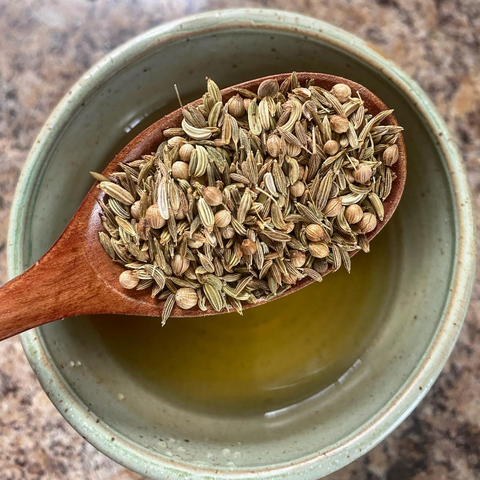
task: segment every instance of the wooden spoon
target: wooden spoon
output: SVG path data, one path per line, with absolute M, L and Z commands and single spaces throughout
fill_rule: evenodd
M 98 232 L 102 230 L 100 215 L 101 209 L 98 202 L 105 194 L 94 185 L 89 192 L 73 218 L 57 241 L 42 258 L 27 270 L 0 289 L 0 340 L 61 318 L 89 314 L 117 314 L 155 316 L 161 316 L 164 302 L 151 298 L 148 292 L 125 290 L 119 285 L 118 278 L 123 269 L 120 265 L 113 263 L 98 241 Z M 168 128 L 180 126 L 182 118 L 181 108 L 162 118 L 146 129 L 135 138 L 113 159 L 104 172 L 106 176 L 117 170 L 117 162 L 128 162 L 150 153 L 165 139 L 163 131 Z M 337 83 L 349 84 L 353 92 L 358 92 L 369 112 L 374 115 L 388 108 L 381 100 L 363 86 L 341 77 L 315 73 L 298 73 L 299 82 L 304 86 L 306 79 L 314 79 L 314 84 L 329 90 Z M 389 196 L 384 203 L 385 212 L 384 221 L 378 223 L 376 229 L 367 235 L 369 241 L 381 230 L 391 217 L 399 202 L 403 191 L 406 177 L 406 152 L 402 135 L 398 139 L 399 157 L 393 168 L 397 176 Z M 256 92 L 260 83 L 266 79 L 276 79 L 280 83 L 290 74 L 281 74 L 249 81 L 235 86 Z M 175 305 L 171 317 L 211 315 L 218 313 L 210 308 L 204 313 L 197 307 L 184 311 Z M 304 278 L 284 294 L 276 298 L 295 292 L 313 282 L 310 278 Z M 222 91 L 224 102 L 236 93 L 232 86 Z M 395 116 L 391 115 L 382 123 L 390 125 L 398 125 Z M 260 305 L 266 302 L 259 300 L 255 305 L 245 304 L 244 308 Z

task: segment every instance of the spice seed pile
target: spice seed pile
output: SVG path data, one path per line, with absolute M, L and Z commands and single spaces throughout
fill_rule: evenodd
M 125 268 L 118 280 L 124 289 L 151 289 L 151 296 L 165 301 L 162 320 L 166 322 L 175 303 L 182 309 L 199 308 L 206 311 L 208 304 L 216 311 L 232 308 L 242 313 L 242 302 L 254 303 L 261 298 L 269 299 L 286 291 L 306 276 L 319 281 L 330 266 L 334 272 L 343 265 L 350 272 L 350 253 L 357 250 L 370 251 L 366 234 L 371 232 L 384 215 L 383 201 L 388 197 L 395 175 L 390 168 L 398 159 L 397 138 L 403 128 L 381 124 L 393 111 L 386 110 L 373 117 L 367 111 L 360 96 L 344 84 L 337 84 L 329 91 L 308 83 L 302 88 L 294 72 L 280 85 L 274 80 L 265 80 L 255 93 L 241 88 L 224 104 L 219 88 L 212 79 L 207 79 L 207 90 L 198 106 L 184 108 L 181 127 L 164 130 L 165 141 L 159 145 L 156 152 L 125 164 L 118 164 L 119 170 L 107 178 L 97 172 L 92 174 L 106 194 L 101 206 L 104 231 L 99 233 L 99 239 L 108 256 Z

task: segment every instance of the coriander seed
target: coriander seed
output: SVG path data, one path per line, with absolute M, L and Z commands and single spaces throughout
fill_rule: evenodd
M 325 230 L 320 225 L 316 224 L 311 224 L 306 226 L 305 233 L 308 239 L 313 242 L 319 242 L 325 240 L 327 237 Z
M 340 146 L 338 142 L 334 140 L 329 140 L 325 143 L 324 148 L 324 150 L 327 155 L 332 156 L 336 154 L 340 150 Z
M 209 186 L 203 189 L 203 196 L 206 202 L 209 206 L 217 206 L 222 204 L 222 202 L 223 198 L 222 193 L 218 188 Z
M 147 208 L 146 215 L 146 219 L 150 227 L 156 229 L 160 229 L 166 224 L 166 220 L 161 216 L 160 211 L 157 204 L 154 204 Z
M 311 255 L 316 258 L 323 258 L 327 257 L 329 252 L 329 248 L 327 244 L 319 242 L 314 242 L 309 244 L 308 248 Z
M 384 164 L 388 166 L 392 166 L 397 162 L 398 158 L 398 147 L 395 143 L 394 145 L 391 145 L 384 150 L 383 155 L 383 160 Z
M 348 131 L 349 127 L 349 122 L 348 118 L 342 115 L 333 115 L 330 119 L 330 126 L 333 131 L 337 133 L 344 133 Z
M 134 272 L 126 270 L 127 271 L 122 272 L 119 277 L 119 282 L 122 287 L 126 289 L 131 289 L 136 288 L 139 282 L 139 278 L 136 276 Z
M 353 176 L 356 182 L 363 184 L 367 183 L 370 179 L 373 173 L 372 168 L 369 166 L 365 164 L 360 164 L 357 168 L 353 173 Z
M 357 226 L 363 234 L 368 233 L 374 230 L 375 229 L 377 225 L 377 221 L 375 215 L 369 212 L 365 212 L 361 220 L 357 223 Z
M 257 251 L 257 247 L 256 243 L 248 239 L 244 239 L 246 240 L 243 240 L 240 248 L 244 255 L 252 255 Z
M 351 93 L 351 89 L 348 85 L 340 83 L 335 85 L 331 88 L 331 92 L 341 103 L 345 103 L 350 97 L 352 92 Z
M 182 161 L 187 163 L 190 161 L 191 155 L 195 148 L 194 146 L 188 143 L 186 143 L 181 146 L 179 150 L 179 156 Z
M 184 287 L 177 290 L 175 294 L 175 301 L 178 306 L 183 309 L 187 310 L 192 308 L 197 305 L 198 300 L 198 296 L 196 292 L 193 288 Z
M 188 164 L 182 161 L 176 161 L 172 166 L 172 177 L 176 179 L 181 179 L 188 180 L 190 177 Z
M 348 206 L 345 211 L 345 218 L 349 224 L 356 224 L 362 219 L 363 215 L 363 211 L 361 207 L 357 204 L 353 204 Z
M 328 201 L 323 211 L 326 216 L 329 217 L 336 217 L 340 212 L 342 208 L 342 201 L 341 199 L 337 197 L 338 198 L 333 198 Z
M 231 213 L 227 210 L 223 210 L 216 212 L 214 216 L 214 225 L 220 228 L 224 228 L 228 226 L 230 224 L 231 220 Z

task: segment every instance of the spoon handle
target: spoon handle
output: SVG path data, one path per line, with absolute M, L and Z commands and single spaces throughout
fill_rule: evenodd
M 5 284 L 0 290 L 0 341 L 27 330 L 67 316 L 74 316 L 82 314 L 94 313 L 98 308 L 96 297 L 105 293 L 105 288 L 85 261 L 85 254 L 79 242 L 70 241 L 71 232 L 66 231 L 49 251 L 38 261 L 22 274 Z

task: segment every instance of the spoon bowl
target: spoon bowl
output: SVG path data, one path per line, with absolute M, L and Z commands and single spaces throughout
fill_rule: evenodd
M 126 291 L 119 285 L 118 276 L 123 270 L 121 266 L 114 263 L 104 251 L 98 239 L 98 233 L 103 229 L 100 218 L 101 208 L 98 202 L 106 194 L 93 186 L 60 237 L 45 255 L 25 272 L 8 283 L 0 291 L 0 302 L 3 308 L 0 324 L 0 340 L 60 318 L 88 314 L 112 314 L 160 316 L 165 302 L 150 297 L 146 291 Z M 118 162 L 130 162 L 154 151 L 165 138 L 163 133 L 166 129 L 180 126 L 183 116 L 180 108 L 156 122 L 139 134 L 112 160 L 103 173 L 108 175 L 116 171 Z M 373 93 L 361 85 L 337 76 L 315 73 L 298 73 L 298 79 L 303 86 L 307 79 L 313 80 L 313 84 L 329 90 L 337 83 L 345 83 L 355 92 L 359 93 L 368 111 L 373 115 L 387 109 L 386 105 Z M 390 195 L 384 203 L 384 219 L 367 237 L 370 241 L 385 226 L 397 207 L 403 192 L 406 176 L 406 153 L 403 138 L 400 133 L 397 143 L 399 151 L 398 160 L 392 168 L 396 176 Z M 290 74 L 280 74 L 248 81 L 222 90 L 223 101 L 227 100 L 236 93 L 235 88 L 241 87 L 255 92 L 263 80 L 274 79 L 281 82 Z M 184 310 L 175 305 L 170 317 L 199 316 L 221 313 L 210 307 L 203 312 L 197 306 L 189 310 Z M 314 281 L 309 278 L 304 278 L 282 295 L 278 295 L 275 300 L 307 286 Z M 390 114 L 383 122 L 387 125 L 398 125 L 394 116 Z M 244 309 L 264 304 L 266 300 L 260 299 L 254 304 L 245 304 Z M 197 105 L 202 100 L 198 100 L 189 105 Z M 29 301 L 25 302 L 27 291 Z

